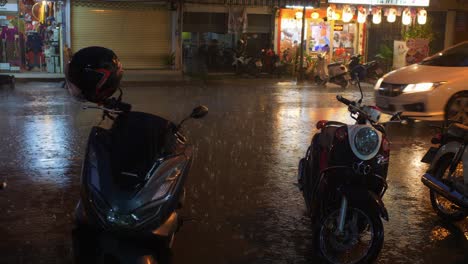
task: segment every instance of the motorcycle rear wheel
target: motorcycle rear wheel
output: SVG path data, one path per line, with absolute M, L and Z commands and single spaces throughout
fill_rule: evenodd
M 431 190 L 430 195 L 431 204 L 434 210 L 436 211 L 437 215 L 443 219 L 451 222 L 460 221 L 466 218 L 467 215 L 465 211 L 442 196 Z M 447 179 L 449 169 L 453 155 L 452 156 L 448 156 L 440 161 L 435 171 L 434 176 L 438 179 L 442 180 Z
M 316 236 L 319 253 L 327 263 L 338 264 L 372 263 L 377 257 L 383 245 L 384 234 L 382 221 L 377 213 L 360 208 L 348 206 L 346 220 L 343 233 L 339 233 L 338 228 L 338 220 L 340 212 L 339 207 L 323 217 Z M 364 251 L 361 253 L 358 251 Z

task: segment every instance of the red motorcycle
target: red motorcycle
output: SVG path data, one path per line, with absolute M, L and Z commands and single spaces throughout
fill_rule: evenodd
M 354 101 L 349 100 L 339 95 L 335 98 L 348 107 L 351 117 L 356 120 L 355 124 L 347 124 L 335 121 L 321 120 L 316 123 L 319 132 L 315 134 L 304 158 L 300 159 L 298 171 L 298 186 L 303 195 L 308 212 L 313 222 L 315 243 L 315 248 L 323 259 L 330 263 L 370 263 L 376 259 L 383 245 L 384 237 L 384 231 L 381 218 L 388 220 L 388 213 L 382 199 L 387 189 L 386 178 L 389 164 L 390 150 L 385 126 L 379 122 L 381 113 L 377 107 L 362 105 L 362 90 L 358 82 L 361 93 L 361 99 Z M 400 122 L 400 113 L 396 113 L 390 120 Z

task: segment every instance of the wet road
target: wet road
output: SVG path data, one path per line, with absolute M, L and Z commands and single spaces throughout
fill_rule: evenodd
M 152 112 L 175 121 L 180 120 L 197 104 L 206 104 L 211 111 L 205 119 L 190 121 L 185 126 L 187 134 L 196 147 L 196 156 L 187 184 L 187 199 L 182 215 L 194 219 L 185 223 L 175 240 L 172 263 L 316 263 L 317 259 L 311 253 L 310 221 L 306 216 L 302 197 L 295 186 L 297 162 L 304 154 L 315 131 L 315 122 L 320 119 L 350 122 L 345 106 L 333 99 L 340 89 L 330 87 L 325 90 L 313 87 L 302 87 L 283 83 L 279 85 L 270 81 L 240 80 L 218 81 L 203 84 L 154 86 L 150 85 L 125 87 L 124 99 L 133 104 L 135 110 Z M 9 186 L 0 192 L 0 263 L 69 263 L 73 261 L 71 246 L 71 230 L 74 208 L 79 195 L 79 176 L 86 137 L 90 128 L 100 120 L 99 112 L 92 110 L 81 111 L 81 104 L 72 101 L 64 89 L 53 83 L 20 83 L 13 92 L 0 90 L 0 180 L 6 180 Z M 429 146 L 433 132 L 426 123 L 416 123 L 405 126 L 394 125 L 389 129 L 392 151 L 388 178 L 390 187 L 384 198 L 391 220 L 385 223 L 385 242 L 377 263 L 468 263 L 468 220 L 452 225 L 441 223 L 431 208 L 427 189 L 420 183 L 420 177 L 428 166 L 419 161 Z M 358 97 L 357 90 L 351 89 L 342 94 L 349 98 Z M 368 87 L 365 91 L 365 100 L 373 103 L 373 93 Z

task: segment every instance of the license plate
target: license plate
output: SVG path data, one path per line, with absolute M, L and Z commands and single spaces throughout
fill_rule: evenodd
M 423 157 L 421 161 L 421 162 L 430 164 L 434 158 L 439 148 L 433 147 L 431 147 L 426 153 Z

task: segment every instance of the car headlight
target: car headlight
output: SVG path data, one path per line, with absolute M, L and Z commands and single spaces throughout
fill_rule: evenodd
M 356 134 L 354 139 L 354 143 L 357 151 L 362 155 L 366 156 L 372 154 L 377 148 L 379 144 L 379 137 L 376 131 L 373 129 L 369 127 L 364 127 L 359 130 Z
M 404 93 L 409 93 L 424 92 L 429 91 L 439 86 L 446 82 L 440 82 L 432 83 L 428 82 L 426 83 L 409 84 L 401 91 Z

